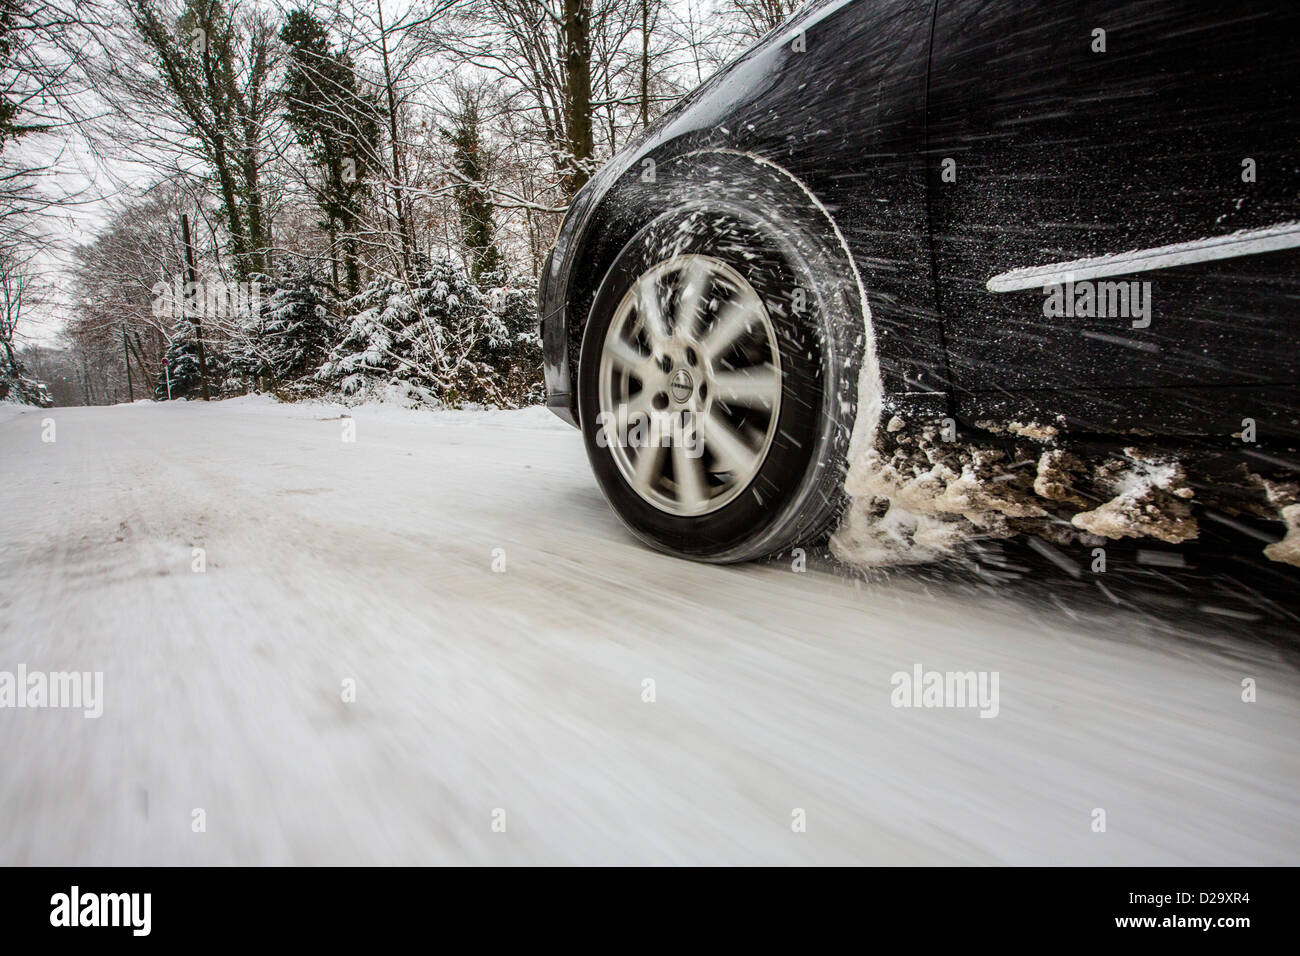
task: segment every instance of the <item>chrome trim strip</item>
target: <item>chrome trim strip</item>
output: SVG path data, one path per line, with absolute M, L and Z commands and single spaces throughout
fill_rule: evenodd
M 1266 228 L 1240 231 L 1226 235 L 1111 255 L 1016 269 L 991 277 L 986 284 L 989 291 L 997 293 L 1034 289 L 1110 276 L 1155 270 L 1300 247 L 1300 220 Z

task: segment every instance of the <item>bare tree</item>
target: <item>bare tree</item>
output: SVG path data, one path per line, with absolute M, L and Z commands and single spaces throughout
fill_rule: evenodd
M 377 162 L 386 182 L 383 201 L 389 205 L 384 214 L 392 222 L 388 235 L 395 240 L 398 273 L 404 276 L 409 273 L 412 255 L 417 246 L 414 221 L 408 115 L 413 100 L 424 84 L 416 72 L 436 48 L 438 31 L 459 0 L 418 0 L 405 6 L 374 0 L 342 0 L 335 13 L 335 25 L 345 37 L 345 49 L 363 65 L 369 60 L 372 82 L 377 88 L 387 134 L 387 155 Z
M 97 132 L 100 144 L 171 177 L 203 171 L 214 182 L 235 272 L 241 278 L 267 270 L 272 240 L 272 212 L 266 195 L 265 168 L 276 150 L 272 139 L 283 134 L 276 111 L 278 104 L 272 79 L 280 52 L 273 22 L 262 10 L 242 11 L 237 3 L 228 8 L 218 0 L 121 0 L 130 32 L 116 29 L 90 70 L 98 91 L 110 108 Z
M 170 286 L 184 273 L 185 259 L 180 226 L 181 214 L 193 208 L 191 193 L 182 183 L 161 183 L 140 198 L 121 201 L 96 240 L 75 250 L 73 268 L 74 313 L 69 333 L 87 343 L 105 336 L 112 337 L 124 326 L 140 353 L 139 360 L 150 369 L 157 370 L 176 321 L 171 297 L 160 298 L 155 291 L 159 283 Z M 215 272 L 216 251 L 200 245 L 200 266 L 204 273 Z M 218 325 L 213 331 L 217 336 L 228 330 Z
M 640 100 L 635 64 L 640 60 L 631 43 L 641 23 L 639 8 L 625 0 L 481 0 L 466 7 L 464 29 L 446 40 L 447 49 L 459 60 L 493 75 L 505 83 L 512 107 L 531 113 L 539 135 L 549 148 L 562 198 L 568 200 L 586 183 L 597 163 L 595 131 L 600 113 L 606 129 L 606 150 L 617 149 L 621 130 L 632 130 Z
M 0 242 L 43 242 L 43 221 L 63 211 L 75 212 L 78 205 L 93 197 L 86 185 L 64 178 L 69 139 L 88 114 L 86 66 L 94 33 L 103 29 L 107 19 L 103 0 L 0 0 Z
M 793 14 L 802 4 L 804 0 L 728 0 L 728 4 L 738 16 L 738 26 L 748 36 L 756 39 L 779 26 Z

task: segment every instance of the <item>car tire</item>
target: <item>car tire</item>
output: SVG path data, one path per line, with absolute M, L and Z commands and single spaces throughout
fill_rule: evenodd
M 578 379 L 579 418 L 593 472 L 612 509 L 638 539 L 659 550 L 692 559 L 720 563 L 750 560 L 823 537 L 841 512 L 848 440 L 856 408 L 857 379 L 864 328 L 856 283 L 807 196 L 780 183 L 767 183 L 756 194 L 752 179 L 732 197 L 719 183 L 718 170 L 680 161 L 668 170 L 677 202 L 638 230 L 609 267 L 594 298 L 582 340 Z M 652 447 L 634 426 L 655 416 L 669 421 Z

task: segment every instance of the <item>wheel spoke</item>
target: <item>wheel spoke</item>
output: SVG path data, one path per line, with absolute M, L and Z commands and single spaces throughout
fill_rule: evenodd
M 690 338 L 695 334 L 701 310 L 705 303 L 705 295 L 711 283 L 712 273 L 697 260 L 693 260 L 685 267 L 685 277 L 679 297 L 675 319 L 675 333 L 680 336 Z
M 699 510 L 707 500 L 705 477 L 701 457 L 692 457 L 684 442 L 674 441 L 672 447 L 672 456 L 674 472 L 680 502 L 687 513 L 693 513 Z
M 711 379 L 715 396 L 723 402 L 753 408 L 773 408 L 781 393 L 782 384 L 780 375 L 770 363 L 739 371 L 715 373 Z
M 629 427 L 634 424 L 638 415 L 643 417 L 647 423 L 654 410 L 652 402 L 653 394 L 651 388 L 643 388 L 638 392 L 624 401 Z
M 616 366 L 621 370 L 629 372 L 642 382 L 647 380 L 648 374 L 653 367 L 652 357 L 643 354 L 631 343 L 617 337 L 612 337 L 605 343 L 605 352 Z
M 647 497 L 656 480 L 662 474 L 664 454 L 666 450 L 662 445 L 653 444 L 639 448 L 632 476 L 632 484 L 635 490 L 644 497 Z
M 710 357 L 715 360 L 724 355 L 729 347 L 750 327 L 753 317 L 751 305 L 742 298 L 733 298 L 720 309 L 713 325 L 706 334 L 701 344 L 703 351 Z
M 732 424 L 714 408 L 709 414 L 706 420 L 707 426 L 703 436 L 704 447 L 712 452 L 720 470 L 731 472 L 741 472 L 748 468 L 754 458 L 755 454 Z
M 597 379 L 599 409 L 618 423 L 618 437 L 605 444 L 622 477 L 624 491 L 668 514 L 695 518 L 724 508 L 755 480 L 773 445 L 783 400 L 782 359 L 775 329 L 762 300 L 744 276 L 721 258 L 699 253 L 676 254 L 647 268 L 628 288 L 610 318 L 601 349 Z
M 647 276 L 637 284 L 637 311 L 641 318 L 652 345 L 658 348 L 667 343 L 670 337 L 660 298 L 657 277 Z

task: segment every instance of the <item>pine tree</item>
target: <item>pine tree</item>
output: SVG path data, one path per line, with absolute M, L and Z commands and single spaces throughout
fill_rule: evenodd
M 199 372 L 198 345 L 192 321 L 188 318 L 182 318 L 174 330 L 166 352 L 164 366 L 158 373 L 154 394 L 157 400 L 196 398 L 201 394 L 201 378 Z M 223 359 L 210 347 L 206 355 L 209 374 L 212 381 L 221 381 L 217 371 L 224 365 Z
M 265 274 L 253 274 L 250 281 L 255 284 L 256 294 L 250 302 L 250 309 L 247 314 L 239 316 L 235 331 L 226 345 L 227 353 L 227 374 L 226 385 L 238 393 L 259 392 L 275 386 L 273 357 L 266 328 L 267 303 L 277 290 L 276 279 Z
M 336 306 L 326 286 L 305 261 L 290 260 L 284 263 L 265 301 L 265 317 L 261 331 L 270 374 L 279 383 L 291 383 L 310 375 L 327 359 L 331 343 L 337 334 Z
M 325 283 L 307 260 L 285 258 L 275 276 L 254 275 L 258 288 L 255 309 L 241 320 L 237 331 L 227 345 L 229 382 L 243 390 L 276 389 L 303 392 L 313 380 L 313 375 L 329 354 L 331 345 L 339 334 L 338 306 Z
M 313 165 L 320 171 L 321 180 L 314 190 L 314 197 L 332 242 L 337 238 L 343 243 L 346 291 L 355 296 L 360 286 L 360 261 L 355 233 L 366 191 L 366 177 L 373 165 L 378 142 L 380 110 L 374 96 L 361 91 L 351 58 L 331 47 L 326 26 L 309 11 L 300 8 L 289 11 L 279 34 L 289 53 L 283 90 L 288 120 Z
M 486 292 L 477 285 L 462 266 L 446 258 L 428 264 L 417 257 L 413 264 L 414 280 L 409 286 L 388 279 L 374 282 L 344 306 L 350 315 L 346 332 L 316 376 L 348 396 L 394 385 L 408 398 L 422 402 L 455 406 L 472 403 L 509 406 L 536 396 L 540 365 L 540 344 L 536 339 L 531 292 L 502 285 Z M 499 272 L 484 278 L 501 280 Z
M 13 49 L 16 42 L 23 42 L 17 35 L 17 21 L 23 10 L 22 4 L 17 0 L 0 0 L 0 74 L 9 69 Z M 0 88 L 0 152 L 8 141 L 16 139 L 28 130 L 15 122 L 19 108 L 15 93 L 11 93 L 7 85 Z
M 502 269 L 482 276 L 481 282 L 489 305 L 497 319 L 497 334 L 484 342 L 481 353 L 483 362 L 495 370 L 500 391 L 506 404 L 521 405 L 541 403 L 546 398 L 542 372 L 542 346 L 536 308 L 536 289 L 533 284 L 519 285 Z
M 463 245 L 469 250 L 471 276 L 477 284 L 501 267 L 501 257 L 494 241 L 494 210 L 485 185 L 489 178 L 488 162 L 481 134 L 481 123 L 476 96 L 472 91 L 458 91 L 459 104 L 453 127 L 444 131 L 444 136 L 453 147 L 452 165 L 460 180 L 454 191 L 459 211 Z
M 318 380 L 333 384 L 346 396 L 354 395 L 378 382 L 397 378 L 402 358 L 393 351 L 396 336 L 406 327 L 398 318 L 398 313 L 388 307 L 389 299 L 396 299 L 402 293 L 402 285 L 390 279 L 376 278 L 367 287 L 343 305 L 348 314 L 343 335 L 315 375 Z

